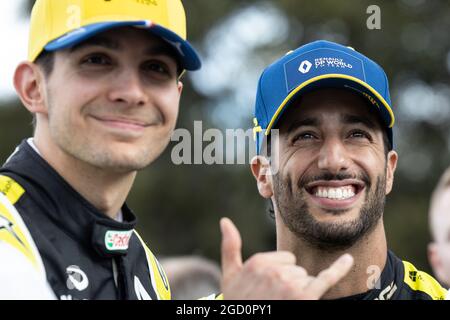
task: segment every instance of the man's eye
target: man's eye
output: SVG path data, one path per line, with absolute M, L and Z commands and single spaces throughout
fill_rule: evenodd
M 305 133 L 301 133 L 294 136 L 293 140 L 294 142 L 300 140 L 310 140 L 315 139 L 315 135 L 309 132 L 303 132 Z
M 111 63 L 110 59 L 105 56 L 101 55 L 93 55 L 89 56 L 82 61 L 83 64 L 93 65 L 97 65 L 101 66 L 102 65 L 106 66 L 111 65 Z
M 164 64 L 159 62 L 149 62 L 144 65 L 143 69 L 147 72 L 151 73 L 155 73 L 159 75 L 160 76 L 169 77 L 171 76 L 171 72 L 169 68 Z
M 367 132 L 360 130 L 354 130 L 350 133 L 350 137 L 353 138 L 362 139 L 366 139 L 371 140 L 371 136 Z

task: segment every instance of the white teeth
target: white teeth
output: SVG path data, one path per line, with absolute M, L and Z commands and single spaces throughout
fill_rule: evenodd
M 354 186 L 343 186 L 345 187 L 333 188 L 317 187 L 315 194 L 315 196 L 322 198 L 327 198 L 332 199 L 343 200 L 348 199 L 354 196 L 355 196 Z
M 333 189 L 329 189 L 328 192 L 328 198 L 330 198 L 335 199 L 336 197 L 336 189 L 332 188 Z

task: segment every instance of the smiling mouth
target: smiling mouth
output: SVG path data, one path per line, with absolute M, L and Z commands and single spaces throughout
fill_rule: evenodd
M 111 127 L 113 127 L 121 129 L 132 130 L 132 131 L 137 130 L 142 130 L 150 126 L 150 125 L 142 121 L 140 121 L 132 119 L 116 118 L 100 117 L 93 116 L 94 119 L 101 122 L 102 123 Z
M 343 181 L 336 182 L 331 182 L 317 183 L 311 184 L 305 187 L 305 190 L 311 195 L 317 198 L 342 201 L 354 198 L 357 195 L 365 188 L 364 184 L 359 182 L 341 182 Z

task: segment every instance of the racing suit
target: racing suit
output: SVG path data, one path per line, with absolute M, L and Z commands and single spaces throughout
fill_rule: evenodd
M 84 199 L 50 166 L 38 154 L 25 140 L 0 170 L 0 190 L 14 206 L 20 214 L 24 224 L 0 206 L 0 217 L 7 220 L 8 228 L 0 229 L 0 240 L 8 241 L 25 254 L 33 265 L 45 275 L 53 290 L 59 299 L 170 299 L 170 291 L 167 279 L 159 263 L 134 229 L 136 218 L 125 204 L 122 209 L 124 222 L 117 222 L 105 216 Z M 444 300 L 447 292 L 430 275 L 418 270 L 411 264 L 396 257 L 392 252 L 388 251 L 387 261 L 381 275 L 373 274 L 378 280 L 374 288 L 365 293 L 343 298 L 343 299 L 386 300 L 392 299 L 415 300 Z M 25 237 L 27 226 L 33 239 Z M 215 299 L 224 299 L 222 294 Z M 34 239 L 37 249 L 33 245 Z
M 126 204 L 122 208 L 123 221 L 119 222 L 109 218 L 89 203 L 62 178 L 37 152 L 25 139 L 0 170 L 0 190 L 19 213 L 23 223 L 14 218 L 6 207 L 0 207 L 0 215 L 8 228 L 0 229 L 0 241 L 8 242 L 21 251 L 36 268 L 45 276 L 58 299 L 170 299 L 170 288 L 166 277 L 157 260 L 134 229 L 136 222 L 136 217 Z M 32 239 L 25 237 L 26 227 L 29 231 Z
M 369 278 L 371 274 L 378 279 L 374 288 L 365 293 L 360 294 L 343 298 L 353 300 L 444 300 L 447 292 L 435 279 L 426 273 L 418 270 L 410 263 L 399 259 L 393 252 L 388 251 L 386 264 L 380 276 L 375 273 L 369 272 Z

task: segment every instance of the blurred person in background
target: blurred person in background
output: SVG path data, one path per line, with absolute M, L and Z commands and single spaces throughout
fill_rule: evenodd
M 431 233 L 433 241 L 428 245 L 428 256 L 430 264 L 438 280 L 442 282 L 445 286 L 450 287 L 450 166 L 442 175 L 431 197 L 429 212 L 429 221 Z M 450 300 L 450 290 L 447 295 L 447 300 Z
M 172 297 L 173 300 L 191 300 L 209 296 L 212 294 L 220 293 L 221 287 L 221 272 L 220 265 L 214 261 L 198 256 L 178 256 L 160 259 L 160 262 L 166 274 L 170 284 Z

